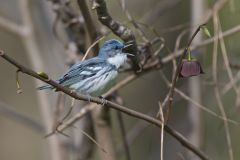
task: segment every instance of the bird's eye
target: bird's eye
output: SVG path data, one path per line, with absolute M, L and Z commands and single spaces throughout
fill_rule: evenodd
M 116 51 L 118 48 L 119 50 L 118 46 L 115 46 Z

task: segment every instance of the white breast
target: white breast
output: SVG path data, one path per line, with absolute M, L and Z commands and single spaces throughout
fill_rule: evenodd
M 106 73 L 103 75 L 102 75 L 97 79 L 95 79 L 95 85 L 88 91 L 92 94 L 91 95 L 95 96 L 99 96 L 108 91 L 115 83 L 118 73 L 116 70 L 113 70 L 113 71 Z
M 109 63 L 117 67 L 118 68 L 122 65 L 124 64 L 127 59 L 127 58 L 126 54 L 120 53 L 118 54 L 113 57 L 111 57 L 107 59 L 108 63 Z
M 97 74 L 90 78 L 79 82 L 74 84 L 71 86 L 69 87 L 74 89 L 82 94 L 87 94 L 93 96 L 100 96 L 111 88 L 115 82 L 116 78 L 118 74 L 117 70 L 113 70 L 110 72 L 104 73 L 104 70 L 100 70 Z

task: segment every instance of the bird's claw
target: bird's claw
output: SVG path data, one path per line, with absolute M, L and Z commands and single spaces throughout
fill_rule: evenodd
M 100 96 L 99 97 L 101 100 L 101 105 L 103 106 L 107 103 L 106 99 L 103 98 L 105 97 Z
M 88 102 L 91 102 L 91 96 L 89 95 L 87 95 L 88 99 Z

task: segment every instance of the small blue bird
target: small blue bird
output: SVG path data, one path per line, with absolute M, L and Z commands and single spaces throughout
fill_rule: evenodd
M 127 55 L 132 55 L 127 53 L 123 53 L 122 49 L 126 47 L 123 43 L 117 40 L 113 39 L 105 42 L 100 49 L 98 56 L 80 62 L 74 65 L 62 76 L 55 81 L 60 84 L 76 91 L 82 94 L 93 96 L 100 96 L 111 88 L 115 81 L 118 74 L 118 70 L 120 66 L 124 64 L 127 59 Z M 46 89 L 53 89 L 55 88 L 49 85 L 45 85 L 38 88 L 39 90 Z

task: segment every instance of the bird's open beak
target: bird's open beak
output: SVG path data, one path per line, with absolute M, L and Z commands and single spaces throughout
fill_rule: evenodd
M 128 45 L 124 45 L 123 49 L 128 48 L 128 47 L 134 45 L 132 44 L 126 44 Z
M 128 58 L 134 57 L 136 55 L 124 52 L 124 54 L 126 54 Z M 126 45 L 122 48 L 123 50 L 129 47 L 130 46 L 134 45 L 132 44 L 128 44 Z
M 134 57 L 135 55 L 134 54 L 126 53 L 124 53 L 128 56 L 126 57 Z M 126 44 L 128 45 L 124 45 L 123 50 L 129 47 L 130 46 L 134 45 L 132 44 Z

